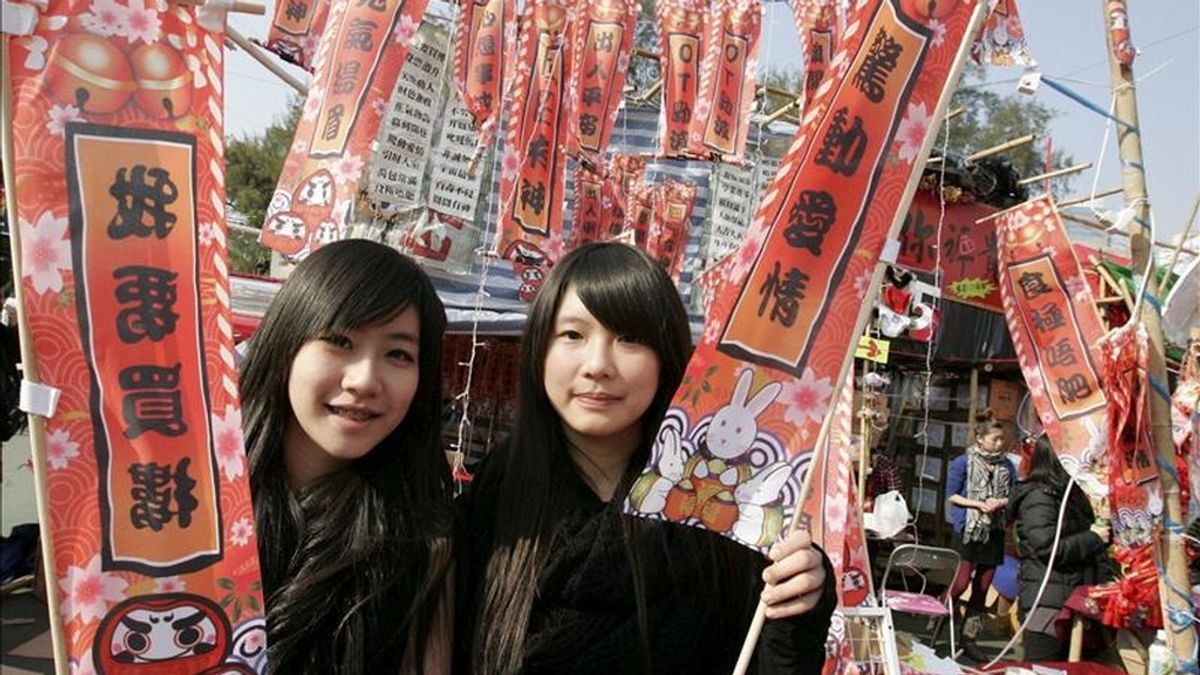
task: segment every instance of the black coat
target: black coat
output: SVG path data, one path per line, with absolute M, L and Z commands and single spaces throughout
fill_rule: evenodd
M 538 594 L 532 609 L 521 675 L 643 673 L 646 660 L 636 624 L 636 610 L 631 565 L 622 540 L 623 523 L 631 517 L 620 514 L 620 499 L 604 504 L 576 475 L 568 478 L 570 508 L 558 525 L 554 548 L 539 579 Z M 645 587 L 652 673 L 721 674 L 731 672 L 751 619 L 760 587 L 764 557 L 724 538 L 689 526 L 633 519 L 638 522 L 636 547 Z M 456 502 L 461 538 L 456 550 L 460 575 L 456 586 L 455 673 L 471 673 L 471 643 L 482 602 L 482 589 L 487 559 L 492 550 L 496 502 L 489 470 L 500 462 L 486 462 L 469 491 Z M 825 557 L 826 585 L 818 607 L 795 619 L 766 622 L 750 672 L 759 675 L 779 673 L 819 673 L 824 660 L 824 645 L 836 599 L 832 568 Z
M 1078 586 L 1102 583 L 1112 578 L 1115 567 L 1106 552 L 1107 544 L 1090 528 L 1094 521 L 1094 512 L 1080 489 L 1075 487 L 1066 511 L 1054 567 L 1038 607 L 1060 609 Z M 1063 496 L 1063 487 L 1040 481 L 1026 481 L 1017 486 L 1009 505 L 1009 516 L 1015 518 L 1018 547 L 1021 557 L 1019 578 L 1021 611 L 1029 612 L 1046 571 L 1054 541 L 1058 515 Z

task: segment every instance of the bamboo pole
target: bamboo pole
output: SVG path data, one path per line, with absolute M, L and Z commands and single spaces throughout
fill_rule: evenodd
M 1086 195 L 1070 198 L 1057 202 L 1056 205 L 1060 210 L 1063 208 L 1093 201 L 1097 199 L 1122 193 L 1123 189 L 1119 187 L 1099 192 L 1093 195 Z
M 1164 355 L 1164 343 L 1158 302 L 1141 302 L 1140 316 L 1131 319 L 1141 321 L 1148 335 L 1149 363 L 1147 376 L 1150 402 L 1149 412 L 1164 507 L 1164 525 L 1162 536 L 1156 539 L 1157 559 L 1162 562 L 1165 575 L 1160 575 L 1159 588 L 1167 643 L 1176 658 L 1176 672 L 1192 672 L 1196 665 L 1196 635 L 1188 620 L 1179 617 L 1190 616 L 1190 598 L 1184 595 L 1190 587 L 1188 583 L 1186 551 L 1180 535 L 1184 526 L 1179 484 L 1174 470 L 1175 452 L 1170 419 L 1170 405 Z M 1132 265 L 1136 273 L 1152 263 L 1152 246 L 1150 226 L 1150 207 L 1145 179 L 1136 94 L 1136 84 L 1131 65 L 1124 65 L 1115 59 L 1112 37 L 1105 19 L 1105 30 L 1116 117 L 1126 123 L 1117 127 L 1119 153 L 1123 167 L 1123 192 L 1127 208 L 1133 208 L 1137 215 L 1128 223 Z M 1152 273 L 1145 276 L 1145 287 L 1136 291 L 1150 299 L 1157 297 L 1157 276 Z M 1112 0 L 1101 0 L 1102 17 L 1109 17 Z
M 1053 178 L 1059 177 L 1076 173 L 1092 168 L 1093 164 L 1090 162 L 1083 163 L 1050 171 L 1032 176 L 1019 180 L 1017 184 L 1022 186 Z
M 18 216 L 13 142 L 12 107 L 13 91 L 9 58 L 2 58 L 0 62 L 0 151 L 8 217 L 13 286 L 17 309 L 23 379 L 30 383 L 38 383 L 38 372 L 31 331 L 25 313 L 24 292 L 21 272 L 22 268 L 21 231 Z M 54 544 L 48 503 L 46 462 L 46 419 L 38 415 L 28 414 L 36 506 L 41 530 L 41 554 L 55 671 L 57 675 L 67 675 L 68 663 L 55 566 Z M 9 35 L 4 34 L 0 45 L 5 55 L 9 54 Z
M 295 90 L 302 96 L 307 96 L 308 88 L 265 54 L 263 49 L 241 34 L 231 26 L 227 26 L 225 32 L 227 37 L 261 65 Z
M 937 108 L 933 112 L 932 119 L 943 119 L 948 109 L 952 92 L 957 87 L 972 43 L 970 37 L 978 33 L 988 6 L 987 0 L 974 0 L 974 5 L 963 39 L 938 100 Z M 857 342 L 871 316 L 877 295 L 882 284 L 886 265 L 880 262 L 876 265 L 862 306 L 855 321 L 851 344 L 846 346 L 846 354 L 835 382 L 843 382 L 853 362 Z M 927 133 L 918 155 L 921 166 L 915 166 L 901 196 L 885 241 L 896 238 L 921 179 L 924 159 L 928 157 L 938 134 Z M 732 675 L 746 675 L 765 621 L 766 604 L 760 600 Z M 826 414 L 817 438 L 811 466 L 816 466 L 834 415 Z M 797 499 L 797 515 L 805 502 L 811 489 L 811 471 L 806 476 Z M 798 529 L 801 518 L 794 517 L 787 529 L 787 535 Z
M 992 147 L 984 149 L 970 155 L 964 159 L 968 162 L 974 162 L 984 158 L 1010 150 L 1033 142 L 1036 138 L 1036 134 L 1028 134 L 1028 135 L 1016 138 Z
M 1168 274 L 1172 271 L 1184 246 L 1184 243 L 1190 235 L 1192 227 L 1195 221 L 1197 213 L 1200 209 L 1200 194 L 1198 194 L 1193 206 L 1193 208 L 1184 228 L 1179 235 L 1179 239 L 1173 251 L 1166 269 Z M 1167 290 L 1164 285 L 1159 294 L 1160 299 L 1165 299 Z

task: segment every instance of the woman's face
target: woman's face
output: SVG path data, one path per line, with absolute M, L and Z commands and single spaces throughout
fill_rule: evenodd
M 658 386 L 660 365 L 658 356 L 650 346 L 613 332 L 592 315 L 573 288 L 569 286 L 562 298 L 553 326 L 544 364 L 544 386 L 551 404 L 560 417 L 569 440 L 578 447 L 618 444 L 633 450 L 640 437 L 640 420 L 654 399 Z
M 977 437 L 977 442 L 978 446 L 982 451 L 990 453 L 998 452 L 1005 446 L 1006 436 L 1004 429 L 992 429 L 983 435 Z
M 410 406 L 419 382 L 419 350 L 420 322 L 416 307 L 411 305 L 391 320 L 341 333 L 330 334 L 309 340 L 298 351 L 292 363 L 288 383 L 288 396 L 292 414 L 285 428 L 284 448 L 290 476 L 303 485 L 367 454 L 402 422 Z

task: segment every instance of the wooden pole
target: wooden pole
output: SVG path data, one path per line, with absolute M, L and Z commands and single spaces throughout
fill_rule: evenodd
M 963 39 L 932 116 L 936 120 L 943 119 L 949 107 L 951 95 L 959 82 L 972 42 L 971 37 L 980 29 L 988 4 L 985 0 L 973 0 L 974 4 Z M 880 261 L 876 265 L 862 306 L 857 316 L 850 344 L 846 346 L 846 355 L 835 382 L 844 382 L 852 364 L 858 340 L 871 316 L 887 265 Z M 937 134 L 931 132 L 926 135 L 917 157 L 919 166 L 915 166 L 900 200 L 889 229 L 887 240 L 896 238 L 921 179 L 924 162 L 932 150 Z M 766 604 L 760 600 L 732 675 L 746 675 L 765 620 Z M 811 466 L 816 466 L 822 446 L 830 428 L 833 415 L 831 409 L 824 419 L 817 439 Z M 811 472 L 806 476 L 797 500 L 797 516 L 811 489 Z M 801 519 L 794 517 L 787 530 L 788 535 L 797 529 Z
M 1065 207 L 1072 206 L 1093 201 L 1105 197 L 1121 193 L 1124 191 L 1119 187 L 1098 192 L 1093 195 L 1084 195 L 1070 198 L 1057 202 L 1056 205 L 1060 210 Z
M 1176 672 L 1192 672 L 1196 665 L 1196 635 L 1186 617 L 1191 614 L 1186 553 L 1181 536 L 1184 526 L 1179 486 L 1175 470 L 1175 452 L 1171 429 L 1169 392 L 1164 356 L 1164 343 L 1159 305 L 1156 299 L 1158 283 L 1155 274 L 1145 276 L 1145 287 L 1136 290 L 1148 301 L 1140 303 L 1140 315 L 1131 318 L 1141 321 L 1148 336 L 1149 360 L 1148 383 L 1150 403 L 1149 411 L 1164 506 L 1164 529 L 1156 543 L 1158 560 L 1162 561 L 1165 574 L 1160 576 L 1159 587 L 1164 624 L 1170 649 L 1176 657 Z M 1150 207 L 1146 185 L 1136 95 L 1136 84 L 1131 65 L 1124 65 L 1115 58 L 1111 33 L 1106 22 L 1114 0 L 1101 0 L 1113 92 L 1115 99 L 1115 116 L 1125 124 L 1117 125 L 1125 204 L 1137 213 L 1128 225 L 1133 273 L 1140 274 L 1152 261 L 1152 244 L 1150 224 Z
M 1040 174 L 1021 179 L 1017 184 L 1022 186 L 1053 178 L 1076 173 L 1092 168 L 1093 164 L 1089 162 L 1079 164 L 1054 170 Z
M 231 26 L 227 26 L 225 32 L 227 37 L 262 66 L 294 89 L 302 96 L 307 96 L 309 90 L 306 86 L 276 63 L 257 45 L 241 34 Z
M 1193 208 L 1184 228 L 1179 235 L 1179 239 L 1173 251 L 1166 269 L 1168 274 L 1173 270 L 1180 254 L 1184 247 L 1184 243 L 1190 235 L 1192 227 L 1195 221 L 1197 213 L 1200 209 L 1200 194 L 1198 194 L 1193 206 Z M 1165 299 L 1167 288 L 1162 288 L 1159 295 L 1160 299 Z
M 23 379 L 30 383 L 38 383 L 38 372 L 31 331 L 25 315 L 24 292 L 22 281 L 21 229 L 18 216 L 13 144 L 12 105 L 13 90 L 8 57 L 0 60 L 0 161 L 2 165 L 8 218 L 14 294 L 16 300 Z M 56 675 L 68 675 L 68 662 L 61 613 L 47 491 L 46 456 L 46 419 L 40 416 L 28 414 L 35 498 L 40 527 L 41 557 Z M 5 34 L 0 44 L 4 54 L 8 56 L 10 35 Z

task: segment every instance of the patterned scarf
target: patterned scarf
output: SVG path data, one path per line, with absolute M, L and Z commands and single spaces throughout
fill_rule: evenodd
M 990 498 L 1004 499 L 1009 496 L 1010 472 L 1004 453 L 984 453 L 976 445 L 967 449 L 967 488 L 966 497 L 971 500 L 983 502 Z M 1002 529 L 1004 523 L 1003 510 L 994 518 L 992 513 L 986 513 L 978 509 L 968 508 L 966 512 L 966 520 L 962 543 L 988 543 L 992 529 Z

